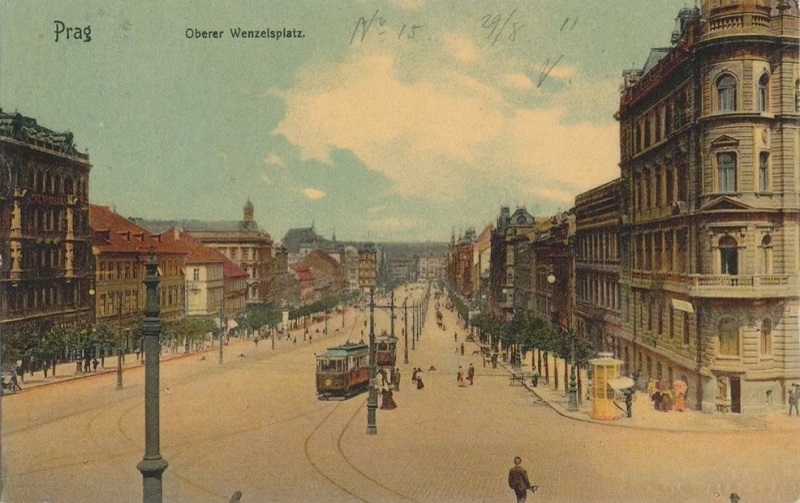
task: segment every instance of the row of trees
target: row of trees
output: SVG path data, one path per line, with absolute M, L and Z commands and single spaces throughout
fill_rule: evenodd
M 565 332 L 551 322 L 520 312 L 507 322 L 497 320 L 485 314 L 480 314 L 471 318 L 470 323 L 480 331 L 480 339 L 482 343 L 490 345 L 495 351 L 502 349 L 522 358 L 529 351 L 537 350 L 539 372 L 544 371 L 545 380 L 549 382 L 549 366 L 547 358 L 551 355 L 562 359 L 566 362 L 570 361 L 572 349 L 574 344 L 576 366 L 580 368 L 588 366 L 588 360 L 595 355 L 594 349 L 590 343 L 571 330 Z M 555 366 L 553 373 L 556 389 L 558 386 L 558 370 Z M 564 364 L 564 383 L 567 383 L 568 367 Z

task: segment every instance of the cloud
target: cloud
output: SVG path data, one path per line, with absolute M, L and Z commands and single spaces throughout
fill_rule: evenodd
M 267 185 L 271 185 L 273 184 L 269 177 L 266 175 L 261 175 L 260 179 L 266 183 Z
M 466 63 L 473 62 L 477 59 L 477 56 L 474 45 L 470 39 L 460 35 L 451 35 L 445 37 L 445 47 L 447 51 L 452 57 L 458 61 Z
M 430 71 L 414 78 L 400 71 L 404 64 L 394 55 L 377 49 L 352 55 L 340 63 L 304 67 L 298 73 L 293 88 L 272 92 L 286 100 L 286 114 L 274 131 L 299 148 L 301 159 L 314 159 L 333 165 L 331 154 L 335 149 L 348 150 L 368 168 L 384 174 L 391 182 L 393 193 L 446 204 L 482 195 L 490 200 L 529 198 L 560 207 L 571 205 L 576 194 L 618 176 L 618 126 L 609 120 L 602 124 L 575 121 L 573 98 L 583 104 L 600 88 L 593 84 L 581 85 L 580 78 L 573 78 L 573 85 L 553 91 L 539 90 L 520 69 L 498 73 L 496 64 L 481 71 L 457 71 L 452 67 L 431 65 Z M 538 105 L 521 105 L 511 99 L 522 91 L 536 98 Z M 577 69 L 557 66 L 559 77 L 576 76 Z M 487 193 L 489 185 L 497 193 Z
M 284 162 L 279 155 L 273 153 L 268 156 L 263 160 L 267 164 L 272 164 L 281 166 L 285 166 Z
M 524 90 L 530 90 L 534 88 L 533 83 L 528 76 L 522 73 L 515 73 L 513 74 L 507 74 L 503 76 L 503 82 L 507 87 Z
M 326 193 L 320 190 L 312 188 L 304 188 L 299 191 L 302 193 L 308 198 L 312 200 L 316 200 L 320 199 L 326 195 Z

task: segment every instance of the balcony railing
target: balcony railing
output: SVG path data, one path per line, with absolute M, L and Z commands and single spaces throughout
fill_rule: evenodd
M 771 274 L 767 275 L 690 275 L 690 281 L 689 295 L 695 297 L 718 297 L 735 298 L 780 297 L 796 295 L 798 287 L 798 276 L 794 274 Z

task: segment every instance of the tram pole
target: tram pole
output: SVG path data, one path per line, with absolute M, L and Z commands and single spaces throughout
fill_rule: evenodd
M 394 294 L 394 290 L 392 290 L 390 300 L 390 334 L 391 340 L 396 343 L 395 328 L 395 311 Z M 392 363 L 390 373 L 391 382 L 394 383 L 395 381 L 395 366 L 393 361 Z M 396 355 L 396 344 L 394 352 Z
M 370 369 L 369 386 L 367 406 L 367 434 L 377 434 L 376 423 L 377 395 L 376 382 L 376 373 L 375 334 L 374 307 L 375 309 L 374 296 L 374 287 L 370 287 L 370 316 L 369 339 L 369 361 Z
M 404 337 L 404 364 L 409 364 L 408 347 L 408 312 L 407 299 L 405 299 L 403 307 L 404 307 L 404 331 L 403 329 Z

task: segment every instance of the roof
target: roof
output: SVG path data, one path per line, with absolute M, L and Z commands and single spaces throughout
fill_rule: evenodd
M 162 243 L 171 243 L 175 246 L 183 250 L 187 253 L 186 264 L 194 264 L 223 263 L 227 260 L 221 252 L 203 244 L 195 238 L 188 232 L 180 228 L 170 228 L 163 232 L 159 235 Z
M 317 355 L 317 359 L 337 357 L 345 357 L 355 352 L 367 351 L 370 347 L 366 344 L 358 343 L 349 343 L 349 342 L 340 346 L 328 348 L 323 354 Z
M 672 48 L 652 48 L 648 57 L 642 70 L 643 74 L 645 74 L 655 67 L 657 63 L 667 55 Z
M 289 269 L 294 272 L 297 276 L 298 280 L 303 281 L 313 281 L 315 278 L 313 273 L 311 269 L 304 265 L 300 263 L 292 263 L 288 265 Z
M 145 253 L 152 249 L 158 253 L 167 253 L 182 254 L 187 252 L 173 243 L 160 241 L 159 236 L 153 235 L 129 220 L 115 212 L 107 206 L 89 204 L 89 226 L 92 232 L 90 239 L 91 244 L 102 252 L 116 252 Z
M 302 244 L 304 245 L 316 243 L 321 245 L 327 243 L 327 240 L 315 232 L 313 226 L 306 228 L 294 228 L 288 230 L 283 239 L 283 243 L 290 253 L 298 253 Z
M 190 231 L 230 231 L 253 230 L 255 229 L 244 229 L 242 226 L 242 221 L 234 220 L 226 220 L 210 221 L 194 219 L 172 220 L 145 219 L 137 217 L 131 217 L 131 220 L 141 226 L 153 233 L 161 233 L 170 228 L 180 228 Z
M 225 262 L 223 264 L 223 274 L 225 278 L 235 279 L 236 278 L 247 278 L 248 274 L 239 266 L 234 263 L 229 259 L 225 258 Z
M 491 233 L 493 229 L 491 224 L 485 227 L 477 237 L 474 242 L 477 244 L 487 243 L 490 242 L 491 237 Z
M 311 250 L 303 259 L 304 263 L 309 257 L 312 259 L 316 258 L 322 260 L 322 261 L 335 269 L 340 267 L 339 262 L 329 254 L 321 250 Z

